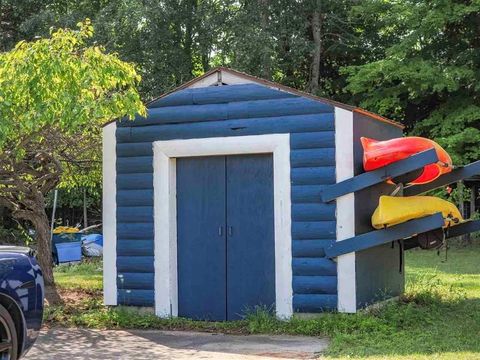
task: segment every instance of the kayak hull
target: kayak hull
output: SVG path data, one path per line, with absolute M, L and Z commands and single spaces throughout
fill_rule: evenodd
M 416 178 L 408 182 L 410 185 L 416 185 L 428 183 L 436 179 L 443 174 L 450 172 L 452 169 L 452 161 L 448 153 L 442 147 L 432 140 L 420 137 L 409 137 L 399 138 L 383 141 L 378 141 L 373 139 L 362 137 L 361 142 L 364 150 L 363 163 L 365 171 L 371 171 L 409 157 L 420 152 L 435 148 L 439 162 L 427 165 L 423 168 L 423 172 Z
M 395 197 L 391 196 L 381 196 L 379 200 L 379 204 L 372 216 L 372 226 L 377 229 L 393 226 L 407 221 L 441 212 L 445 220 L 445 226 L 449 226 L 464 221 L 457 207 L 453 204 L 445 200 L 436 197 L 428 196 Z

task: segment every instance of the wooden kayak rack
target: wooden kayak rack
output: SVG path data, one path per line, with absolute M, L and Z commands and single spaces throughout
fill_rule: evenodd
M 445 224 L 441 213 L 436 213 L 436 214 L 421 218 L 412 220 L 393 226 L 384 229 L 376 230 L 347 239 L 333 243 L 329 248 L 325 249 L 326 256 L 332 258 L 349 253 L 363 250 L 401 239 L 409 237 L 417 233 L 422 233 L 440 228 Z
M 363 250 L 398 240 L 407 239 L 408 244 L 407 248 L 412 248 L 418 246 L 417 235 L 442 228 L 445 224 L 441 212 L 432 215 L 408 221 L 404 223 L 379 230 L 375 230 L 333 243 L 324 251 L 327 257 L 332 258 L 349 253 Z M 383 182 L 389 179 L 397 177 L 422 168 L 426 165 L 437 162 L 438 158 L 434 149 L 432 148 L 376 170 L 363 173 L 338 183 L 326 186 L 321 189 L 320 197 L 323 202 L 327 203 L 347 194 L 356 192 Z M 427 184 L 404 187 L 403 196 L 411 196 L 418 195 L 437 188 L 480 174 L 480 160 L 464 166 L 455 168 L 450 172 Z M 452 238 L 480 230 L 480 220 L 470 220 L 448 228 L 445 232 L 445 238 Z
M 375 170 L 363 173 L 338 183 L 322 187 L 320 196 L 322 201 L 326 203 L 332 201 L 341 196 L 384 182 L 389 179 L 397 177 L 422 168 L 426 165 L 434 163 L 438 161 L 437 155 L 434 149 L 429 149 L 399 161 Z

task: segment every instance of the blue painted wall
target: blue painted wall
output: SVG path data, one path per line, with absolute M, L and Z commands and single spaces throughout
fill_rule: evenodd
M 320 202 L 319 192 L 322 185 L 335 183 L 334 109 L 331 105 L 256 85 L 249 84 L 182 90 L 150 103 L 148 119 L 138 118 L 132 122 L 124 121 L 117 125 L 117 241 L 118 300 L 119 304 L 143 306 L 154 306 L 153 227 L 153 164 L 152 141 L 161 140 L 285 133 L 290 133 L 291 150 L 292 232 L 294 312 L 315 312 L 337 308 L 337 280 L 336 263 L 324 257 L 324 248 L 334 241 L 336 235 L 335 204 L 324 204 Z

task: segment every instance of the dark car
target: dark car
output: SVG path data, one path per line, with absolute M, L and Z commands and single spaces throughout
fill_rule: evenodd
M 42 323 L 44 291 L 43 275 L 31 249 L 22 247 L 0 246 L 0 360 L 5 359 L 16 360 L 26 353 L 32 346 L 38 335 Z

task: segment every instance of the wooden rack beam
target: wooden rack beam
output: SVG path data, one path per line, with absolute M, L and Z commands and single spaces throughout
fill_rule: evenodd
M 470 220 L 472 221 L 467 221 L 449 228 L 448 229 L 445 234 L 446 238 L 451 238 L 459 236 L 478 231 L 480 231 L 480 220 Z
M 447 239 L 456 237 L 471 233 L 473 232 L 480 231 L 480 220 L 474 220 L 470 221 L 467 221 L 463 223 L 450 227 L 445 233 L 445 238 Z M 418 237 L 415 236 L 404 241 L 404 247 L 406 251 L 413 248 L 419 247 Z
M 347 239 L 335 242 L 329 247 L 324 250 L 327 257 L 332 258 L 349 253 L 363 250 L 377 246 L 394 241 L 410 237 L 416 234 L 422 233 L 440 228 L 444 225 L 444 220 L 441 213 L 436 213 L 436 214 L 413 220 L 383 229 L 373 231 Z
M 412 196 L 421 194 L 437 188 L 442 187 L 473 176 L 480 174 L 480 160 L 462 167 L 454 168 L 451 172 L 441 176 L 433 182 L 427 184 L 410 186 L 404 189 L 404 196 Z
M 434 149 L 430 149 L 409 157 L 376 170 L 363 173 L 354 177 L 335 184 L 323 187 L 320 194 L 322 202 L 329 202 L 341 196 L 352 193 L 396 177 L 421 168 L 429 164 L 435 163 L 438 161 L 438 157 Z

